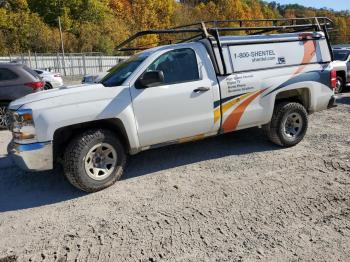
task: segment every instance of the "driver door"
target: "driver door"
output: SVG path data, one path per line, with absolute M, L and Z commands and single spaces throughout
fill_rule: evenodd
M 214 126 L 213 101 L 213 93 L 211 81 L 203 76 L 200 66 L 202 62 L 197 53 L 192 48 L 183 48 L 170 51 L 160 56 L 148 67 L 146 71 L 162 71 L 164 75 L 164 83 L 154 86 L 140 89 L 134 86 L 131 89 L 133 104 L 140 144 L 143 147 L 167 142 L 171 142 L 181 139 L 196 136 L 201 136 L 212 131 Z

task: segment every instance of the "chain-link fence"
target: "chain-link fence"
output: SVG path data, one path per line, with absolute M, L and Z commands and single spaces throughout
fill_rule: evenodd
M 26 54 L 16 55 L 12 55 L 5 57 L 0 57 L 0 62 L 9 62 L 14 61 L 25 64 L 30 67 L 34 69 L 44 69 L 52 71 L 59 72 L 65 76 L 78 76 L 90 74 L 94 74 L 106 71 L 110 68 L 122 61 L 128 58 L 124 56 L 107 56 L 100 53 L 68 53 L 63 56 L 62 53 L 58 53 L 54 54 L 51 53 L 47 54 L 31 53 Z

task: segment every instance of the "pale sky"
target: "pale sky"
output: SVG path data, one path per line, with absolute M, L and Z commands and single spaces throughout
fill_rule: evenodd
M 321 8 L 324 7 L 331 8 L 337 11 L 344 10 L 350 10 L 350 0 L 273 0 L 276 2 L 282 4 L 298 4 L 309 7 Z M 272 2 L 272 0 L 264 0 L 267 2 Z

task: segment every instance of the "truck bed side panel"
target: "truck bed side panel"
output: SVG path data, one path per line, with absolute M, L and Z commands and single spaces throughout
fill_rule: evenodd
M 223 48 L 223 53 L 226 60 L 226 67 L 228 71 L 235 71 L 229 75 L 219 77 L 221 91 L 222 131 L 227 132 L 268 123 L 272 117 L 276 96 L 281 92 L 297 89 L 298 90 L 305 90 L 309 97 L 309 103 L 307 108 L 310 113 L 326 109 L 330 98 L 334 91 L 329 88 L 329 70 L 330 56 L 326 40 L 322 38 L 321 40 L 316 40 L 285 42 L 281 42 L 273 44 L 265 44 L 239 45 L 227 46 Z M 218 106 L 215 110 L 220 110 Z

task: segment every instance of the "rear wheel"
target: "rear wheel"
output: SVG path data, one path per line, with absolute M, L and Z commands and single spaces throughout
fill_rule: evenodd
M 304 106 L 298 103 L 292 102 L 283 102 L 276 105 L 274 111 L 272 118 L 270 123 L 264 126 L 267 135 L 270 141 L 281 146 L 288 147 L 293 146 L 299 143 L 304 137 L 306 133 L 308 126 L 308 115 L 306 110 Z
M 123 173 L 126 161 L 126 154 L 121 143 L 114 133 L 108 130 L 100 129 L 95 129 L 93 130 L 89 130 L 75 137 L 67 147 L 64 157 L 64 172 L 70 183 L 81 190 L 88 192 L 96 192 L 110 186 L 120 179 Z
M 342 92 L 343 91 L 344 83 L 343 78 L 339 76 L 337 76 L 336 82 L 335 93 L 337 94 Z

